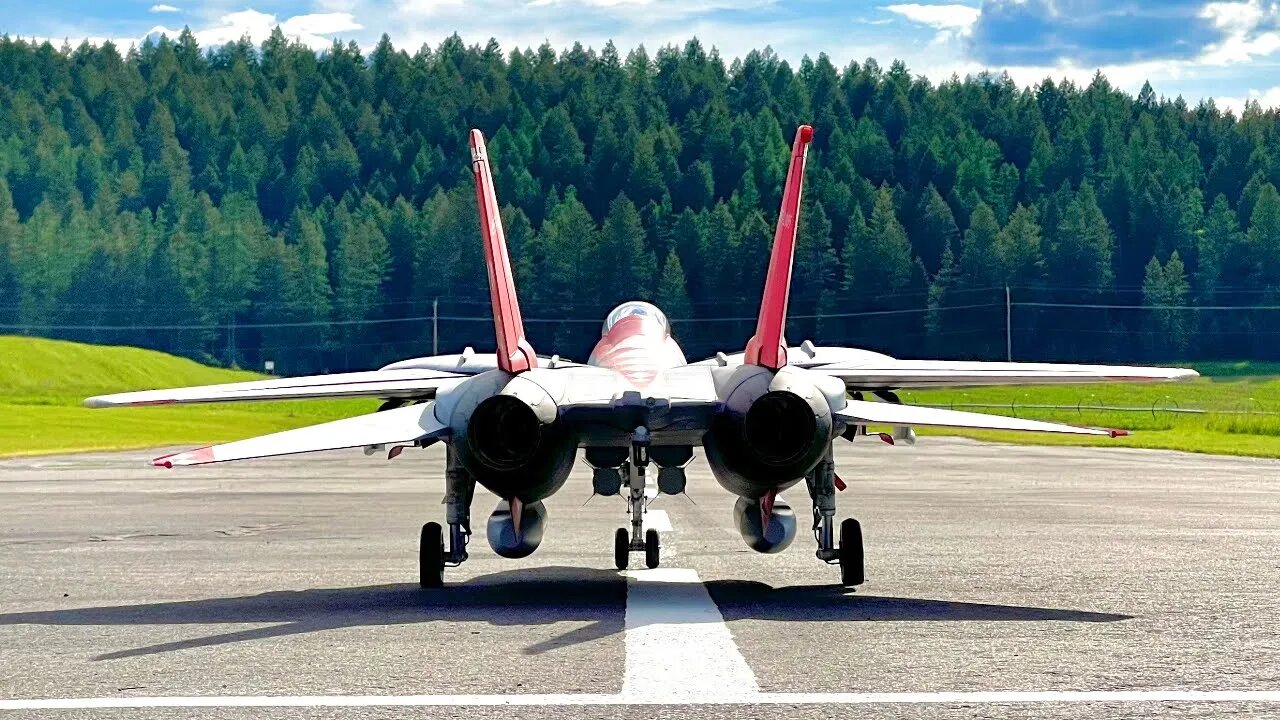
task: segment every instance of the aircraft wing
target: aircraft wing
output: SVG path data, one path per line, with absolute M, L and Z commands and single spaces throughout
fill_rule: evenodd
M 1117 382 L 1169 381 L 1187 380 L 1199 376 L 1195 370 L 1175 368 L 1037 363 L 918 360 L 899 360 L 888 358 L 878 362 L 832 363 L 810 368 L 815 371 L 842 379 L 849 390 L 877 390 L 903 388 L 964 387 L 1002 385 L 1066 384 Z
M 395 369 L 297 377 L 192 387 L 120 393 L 87 398 L 84 403 L 87 407 L 96 408 L 245 401 L 368 397 L 410 399 L 431 399 L 439 389 L 465 379 L 464 375 L 425 369 Z
M 850 400 L 844 409 L 834 414 L 852 424 L 882 424 L 898 426 L 930 426 L 979 429 L 1025 431 L 1110 437 L 1128 435 L 1126 431 L 1083 427 L 1011 417 L 881 402 L 874 402 Z
M 434 403 L 422 403 L 238 441 L 181 452 L 156 458 L 151 464 L 160 467 L 186 466 L 364 446 L 401 444 L 442 438 L 449 431 L 448 425 L 439 421 L 435 416 Z

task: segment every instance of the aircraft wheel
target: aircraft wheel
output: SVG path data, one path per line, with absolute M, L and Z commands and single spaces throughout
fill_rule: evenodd
M 420 585 L 424 588 L 438 588 L 443 586 L 444 556 L 444 550 L 443 527 L 438 523 L 431 522 L 423 525 L 420 540 Z
M 618 528 L 615 534 L 614 545 L 614 553 L 615 565 L 618 570 L 626 570 L 629 564 L 630 544 L 630 539 L 629 532 L 624 528 Z
M 650 529 L 646 531 L 645 540 L 645 559 L 646 567 L 650 569 L 658 568 L 660 561 L 660 548 L 659 535 L 657 529 Z
M 841 523 L 840 534 L 839 559 L 842 584 L 846 586 L 856 586 L 865 582 L 863 539 L 860 524 L 856 519 L 848 518 Z

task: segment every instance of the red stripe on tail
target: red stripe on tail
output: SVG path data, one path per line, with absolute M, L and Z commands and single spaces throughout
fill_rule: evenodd
M 492 178 L 492 174 L 483 136 L 479 130 L 470 131 L 470 142 L 478 205 L 497 344 L 497 362 L 500 369 L 510 373 L 519 373 L 537 366 L 536 354 L 525 336 L 513 275 Z
M 814 131 L 807 124 L 797 128 L 777 226 L 773 243 L 772 252 L 755 334 L 746 345 L 744 362 L 777 370 L 787 364 L 787 347 L 783 335 L 785 328 L 807 149 Z

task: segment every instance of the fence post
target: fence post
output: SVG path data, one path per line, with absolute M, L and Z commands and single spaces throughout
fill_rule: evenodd
M 433 337 L 432 352 L 433 355 L 438 355 L 438 296 L 432 300 L 433 302 L 432 333 Z
M 1009 285 L 1005 287 L 1006 311 L 1006 360 L 1012 362 L 1012 346 L 1011 323 L 1011 298 Z

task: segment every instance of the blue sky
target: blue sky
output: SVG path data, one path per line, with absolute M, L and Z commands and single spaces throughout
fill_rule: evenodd
M 1007 70 L 1021 84 L 1031 84 L 1047 76 L 1086 82 L 1100 68 L 1118 85 L 1134 92 L 1148 79 L 1160 94 L 1197 100 L 1206 96 L 1238 111 L 1247 98 L 1280 107 L 1280 0 L 952 0 L 948 2 L 873 0 L 103 0 L 0 0 L 0 33 L 53 39 L 110 38 L 127 45 L 153 32 L 175 32 L 188 25 L 207 46 L 247 34 L 259 41 L 277 23 L 290 35 L 321 49 L 337 37 L 370 47 L 384 31 L 398 46 L 415 48 L 457 31 L 470 43 L 496 37 L 505 47 L 539 45 L 545 40 L 560 48 L 577 40 L 598 47 L 611 38 L 623 50 L 642 43 L 651 50 L 696 35 L 728 58 L 767 44 L 789 61 L 826 51 L 838 65 L 872 56 L 884 65 L 901 58 L 915 72 L 938 80 L 988 69 Z

